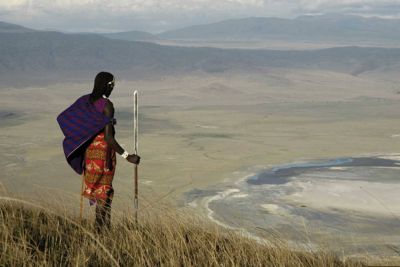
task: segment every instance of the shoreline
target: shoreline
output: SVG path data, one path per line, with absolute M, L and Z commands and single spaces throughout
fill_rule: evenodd
M 270 172 L 284 169 L 285 168 L 291 168 L 294 166 L 305 166 L 313 168 L 321 167 L 326 168 L 330 171 L 341 172 L 347 171 L 347 168 L 355 168 L 363 166 L 363 160 L 365 160 L 364 164 L 368 164 L 369 160 L 385 164 L 391 165 L 395 164 L 397 166 L 368 166 L 372 168 L 385 169 L 396 171 L 400 169 L 399 165 L 397 161 L 400 161 L 400 153 L 369 153 L 368 156 L 364 154 L 347 158 L 356 161 L 337 161 L 337 159 L 308 160 L 294 161 L 294 163 L 277 165 L 267 169 L 262 170 L 257 173 L 250 173 L 236 180 L 229 183 L 224 183 L 220 185 L 226 189 L 218 190 L 214 195 L 205 197 L 192 201 L 200 204 L 199 206 L 204 210 L 209 220 L 225 228 L 234 230 L 264 244 L 269 242 L 257 233 L 254 233 L 242 226 L 237 227 L 225 222 L 223 219 L 216 218 L 217 211 L 209 207 L 214 203 L 228 199 L 245 199 L 249 197 L 248 192 L 244 192 L 240 188 L 240 186 L 247 183 L 249 179 L 265 172 Z M 321 247 L 317 243 L 307 240 L 286 239 L 285 241 L 292 247 L 296 249 L 300 248 L 312 251 Z M 253 203 L 253 206 L 268 207 L 274 207 L 276 210 L 275 215 L 279 215 L 280 206 L 273 203 Z M 361 182 L 353 181 L 357 183 L 363 183 L 361 186 L 366 190 L 374 189 L 376 184 L 382 184 L 378 181 L 374 184 L 369 181 Z M 376 204 L 373 208 L 370 203 L 365 210 L 357 210 L 362 214 L 374 216 L 374 214 L 368 213 L 369 209 L 378 209 L 382 208 L 381 204 Z M 377 215 L 397 220 L 396 212 L 389 215 L 385 212 L 377 213 Z M 383 184 L 380 188 L 384 191 L 391 188 L 390 184 L 387 185 Z M 316 184 L 315 189 L 321 190 L 325 184 Z M 287 200 L 289 204 L 293 204 L 297 201 L 292 201 L 284 196 L 281 199 Z M 311 196 L 309 200 L 314 202 L 319 200 Z M 355 252 L 345 256 L 353 256 L 360 253 Z M 264 211 L 270 214 L 275 214 L 268 209 Z M 300 192 L 307 190 L 298 186 Z M 322 210 L 320 206 L 315 211 Z M 327 167 L 324 163 L 330 163 Z M 321 197 L 325 197 L 323 191 Z M 300 206 L 304 205 L 300 200 Z M 306 206 L 312 209 L 312 205 Z M 335 208 L 340 210 L 341 207 L 335 207 Z M 343 212 L 351 211 L 345 209 Z M 380 161 L 381 159 L 390 161 Z M 333 160 L 337 164 L 332 164 Z M 395 192 L 396 188 L 391 190 Z M 352 166 L 352 162 L 356 165 Z M 321 203 L 322 207 L 325 204 Z M 317 162 L 319 164 L 312 164 Z

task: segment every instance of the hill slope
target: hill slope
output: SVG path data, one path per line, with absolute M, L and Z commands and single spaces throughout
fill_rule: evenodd
M 400 49 L 347 47 L 308 51 L 288 51 L 200 48 L 165 46 L 149 43 L 114 40 L 93 34 L 66 34 L 55 32 L 38 31 L 26 32 L 0 32 L 0 77 L 3 82 L 14 82 L 16 77 L 25 78 L 33 77 L 45 79 L 49 76 L 54 75 L 60 79 L 68 74 L 79 76 L 98 71 L 102 69 L 120 73 L 131 79 L 133 73 L 138 75 L 171 74 L 197 71 L 208 72 L 222 72 L 230 70 L 246 71 L 262 71 L 267 68 L 290 68 L 323 69 L 356 75 L 371 70 L 389 68 L 399 69 L 400 55 Z
M 286 247 L 278 244 L 262 245 L 252 240 L 198 220 L 194 220 L 187 215 L 179 215 L 166 211 L 158 213 L 154 210 L 141 216 L 137 225 L 133 217 L 127 216 L 119 219 L 115 222 L 110 230 L 97 234 L 91 225 L 91 221 L 85 220 L 81 223 L 76 217 L 67 217 L 62 210 L 59 214 L 49 210 L 30 208 L 4 203 L 0 205 L 0 226 L 2 230 L 0 234 L 0 266 L 9 266 L 75 266 L 362 266 L 361 263 L 348 261 L 345 263 L 337 257 L 323 253 L 293 252 Z
M 0 33 L 19 33 L 34 32 L 35 30 L 27 28 L 14 24 L 4 22 L 0 21 Z

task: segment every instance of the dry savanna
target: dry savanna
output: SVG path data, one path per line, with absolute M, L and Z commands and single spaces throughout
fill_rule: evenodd
M 116 108 L 117 138 L 126 148 L 132 147 L 132 89 L 138 89 L 140 93 L 140 137 L 139 152 L 143 158 L 139 170 L 139 224 L 133 220 L 133 171 L 131 166 L 119 159 L 114 184 L 116 192 L 113 204 L 113 224 L 111 232 L 97 235 L 92 230 L 93 211 L 85 201 L 83 223 L 78 220 L 80 177 L 71 171 L 65 162 L 61 147 L 62 136 L 54 117 L 75 98 L 90 91 L 91 83 L 72 83 L 26 88 L 3 88 L 0 93 L 5 113 L 1 127 L 1 162 L 4 175 L 1 180 L 2 191 L 1 222 L 1 264 L 9 266 L 32 265 L 88 265 L 92 266 L 125 265 L 217 266 L 222 265 L 251 266 L 356 266 L 365 263 L 395 263 L 397 258 L 357 257 L 334 255 L 322 247 L 317 250 L 298 250 L 275 234 L 261 242 L 235 231 L 224 229 L 207 221 L 207 210 L 203 207 L 192 207 L 185 201 L 185 192 L 237 179 L 255 170 L 300 159 L 331 158 L 375 152 L 392 153 L 399 150 L 395 135 L 398 129 L 396 112 L 399 96 L 395 88 L 395 76 L 382 77 L 381 73 L 372 73 L 360 77 L 332 72 L 279 69 L 263 73 L 196 74 L 178 77 L 164 76 L 153 79 L 132 81 L 118 80 L 112 99 Z

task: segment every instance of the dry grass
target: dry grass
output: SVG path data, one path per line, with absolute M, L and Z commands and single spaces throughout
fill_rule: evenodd
M 92 220 L 85 220 L 81 222 L 76 218 L 61 211 L 54 211 L 13 199 L 2 198 L 0 206 L 0 266 L 154 266 L 363 266 L 358 262 L 344 262 L 334 256 L 323 253 L 317 253 L 295 252 L 282 245 L 275 246 L 269 245 L 263 245 L 233 232 L 222 229 L 192 216 L 163 209 L 153 210 L 146 214 L 141 213 L 138 225 L 131 216 L 118 216 L 113 219 L 113 225 L 111 230 L 102 234 L 96 234 L 92 226 Z

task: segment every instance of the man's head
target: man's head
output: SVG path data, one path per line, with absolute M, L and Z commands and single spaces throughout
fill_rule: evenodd
M 111 73 L 107 72 L 101 72 L 96 75 L 94 82 L 94 87 L 92 93 L 92 95 L 93 99 L 97 99 L 101 97 L 102 96 L 108 97 L 110 96 L 115 84 L 115 80 L 113 75 Z

